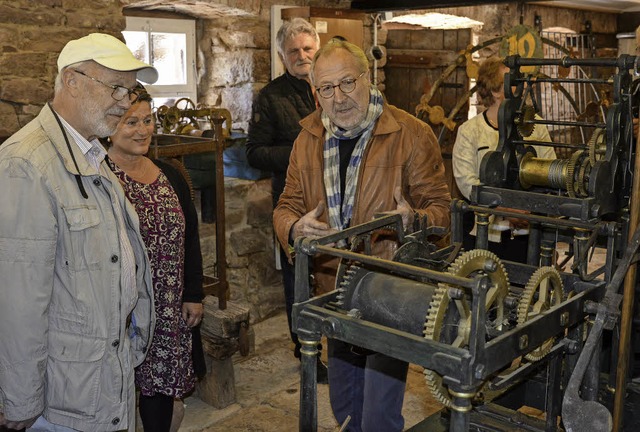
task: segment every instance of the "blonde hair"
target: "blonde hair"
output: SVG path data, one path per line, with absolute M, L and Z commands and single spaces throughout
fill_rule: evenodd
M 346 41 L 334 38 L 323 46 L 316 52 L 311 65 L 310 76 L 311 81 L 315 86 L 314 75 L 315 65 L 320 57 L 326 56 L 340 49 L 345 50 L 351 54 L 356 61 L 360 72 L 365 72 L 369 70 L 369 62 L 365 53 L 360 47 Z

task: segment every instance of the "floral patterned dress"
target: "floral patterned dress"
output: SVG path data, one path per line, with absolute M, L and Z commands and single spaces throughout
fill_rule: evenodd
M 191 357 L 192 345 L 191 331 L 182 317 L 181 309 L 184 284 L 184 255 L 185 219 L 177 195 L 162 171 L 152 184 L 141 183 L 131 178 L 119 168 L 111 162 L 111 168 L 122 183 L 126 195 L 134 207 L 139 217 L 141 234 L 146 246 L 151 266 L 155 302 L 156 324 L 151 344 L 144 362 L 135 369 L 135 382 L 143 395 L 151 396 L 157 393 L 179 398 L 193 389 L 195 385 L 195 376 Z

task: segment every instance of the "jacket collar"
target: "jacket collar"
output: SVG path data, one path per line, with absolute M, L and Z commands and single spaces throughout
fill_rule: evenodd
M 400 130 L 400 126 L 392 114 L 390 106 L 385 102 L 383 106 L 383 110 L 374 127 L 373 136 L 380 135 L 384 135 L 396 132 Z M 321 109 L 318 109 L 299 122 L 302 128 L 311 134 L 316 137 L 323 138 L 325 130 L 321 120 Z
M 285 69 L 285 76 L 286 78 L 296 90 L 301 91 L 309 91 L 311 90 L 311 86 L 308 81 L 302 79 L 298 79 L 298 78 L 292 75 L 287 71 Z
M 58 154 L 62 160 L 65 167 L 71 174 L 90 175 L 97 175 L 96 169 L 91 166 L 71 135 L 65 130 L 61 130 L 50 105 L 46 104 L 38 115 L 37 119 L 45 133 L 49 138 Z M 70 146 L 80 171 L 79 173 L 72 159 L 65 138 L 65 134 L 69 142 Z

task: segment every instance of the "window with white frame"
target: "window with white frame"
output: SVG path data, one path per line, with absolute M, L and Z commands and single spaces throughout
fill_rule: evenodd
M 183 19 L 174 19 L 135 17 L 126 17 L 126 30 L 122 32 L 127 45 L 138 59 L 154 66 L 159 71 L 159 80 L 154 84 L 145 86 L 153 98 L 155 106 L 166 105 L 172 106 L 179 99 L 187 98 L 197 104 L 195 33 L 195 21 Z

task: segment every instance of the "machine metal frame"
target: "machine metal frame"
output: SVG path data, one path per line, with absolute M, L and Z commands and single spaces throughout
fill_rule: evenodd
M 440 375 L 451 397 L 448 418 L 425 419 L 425 426 L 458 432 L 473 430 L 557 431 L 560 417 L 567 431 L 609 431 L 612 422 L 609 410 L 598 402 L 602 329 L 612 329 L 619 319 L 622 295 L 618 292 L 633 263 L 640 239 L 640 231 L 629 217 L 636 207 L 629 203 L 638 192 L 632 164 L 630 78 L 629 69 L 638 69 L 638 57 L 623 56 L 617 59 L 522 59 L 515 55 L 505 60 L 511 71 L 504 81 L 507 97 L 500 110 L 500 142 L 495 152 L 489 152 L 481 164 L 481 185 L 472 187 L 473 205 L 455 200 L 452 205 L 451 246 L 438 250 L 428 239 L 445 231 L 422 222 L 413 235 L 405 235 L 399 215 L 388 216 L 318 239 L 296 239 L 296 278 L 293 326 L 302 344 L 300 431 L 317 431 L 317 393 L 315 358 L 322 335 L 419 365 Z M 617 76 L 603 84 L 614 85 L 615 100 L 607 115 L 606 129 L 606 147 L 596 161 L 583 162 L 584 169 L 568 170 L 569 162 L 553 162 L 565 165 L 551 169 L 551 162 L 534 161 L 536 172 L 523 183 L 521 175 L 536 154 L 530 144 L 551 145 L 524 141 L 516 125 L 550 123 L 524 115 L 529 85 L 536 85 L 518 71 L 521 66 L 551 63 L 563 66 L 616 66 Z M 562 301 L 550 306 L 532 319 L 495 328 L 488 328 L 487 294 L 492 288 L 491 274 L 503 265 L 509 276 L 509 295 L 501 300 L 511 312 L 528 281 L 540 266 L 554 266 L 553 244 L 559 237 L 572 242 L 574 263 L 570 272 L 558 272 L 563 288 Z M 530 221 L 530 233 L 527 264 L 511 262 L 488 256 L 468 278 L 444 271 L 459 253 L 462 236 L 462 213 L 473 211 L 478 219 L 476 249 L 487 249 L 489 215 L 514 216 Z M 423 331 L 425 313 L 437 287 L 446 286 L 450 295 L 469 298 L 469 342 L 461 346 L 425 338 Z M 533 421 L 492 403 L 477 403 L 473 400 L 484 388 L 498 395 L 507 394 L 512 387 L 540 373 L 540 365 L 547 365 L 545 376 L 546 421 Z M 358 263 L 352 273 L 339 269 L 336 291 L 310 299 L 310 260 L 319 254 L 341 258 L 344 263 Z M 404 253 L 387 260 L 371 256 L 371 237 L 376 230 L 394 231 Z M 592 273 L 587 272 L 588 252 L 596 244 L 604 245 L 607 252 L 606 264 Z M 409 298 L 414 307 L 398 311 L 392 319 L 377 307 L 379 301 L 388 309 L 396 306 L 380 288 L 390 289 L 389 296 Z M 509 368 L 513 361 L 531 353 L 552 339 L 553 343 L 543 357 Z M 557 185 L 582 182 L 573 194 Z M 580 151 L 588 148 L 588 143 L 564 144 Z M 332 246 L 344 242 L 356 246 L 351 251 Z M 529 211 L 525 215 L 502 207 Z

